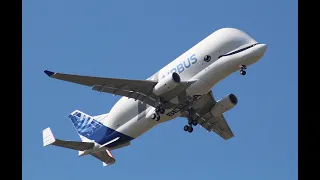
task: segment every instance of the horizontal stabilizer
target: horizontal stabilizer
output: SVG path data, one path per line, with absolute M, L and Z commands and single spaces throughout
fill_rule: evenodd
M 103 162 L 103 166 L 109 166 L 115 163 L 116 162 L 115 159 L 112 154 L 111 151 L 107 150 L 105 151 L 98 151 L 90 154 L 94 157 L 98 159 Z
M 67 141 L 58 139 L 55 139 L 52 132 L 50 128 L 49 127 L 43 130 L 43 145 L 45 146 L 52 145 L 61 147 L 75 150 L 82 151 L 83 151 L 94 148 L 94 143 L 88 142 L 87 142 Z

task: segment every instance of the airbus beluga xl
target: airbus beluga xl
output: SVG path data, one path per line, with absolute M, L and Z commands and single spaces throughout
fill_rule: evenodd
M 90 155 L 102 161 L 104 166 L 115 164 L 115 159 L 111 152 L 113 150 L 131 145 L 131 141 L 137 138 L 155 126 L 173 119 L 177 117 L 183 117 L 187 120 L 185 126 L 183 127 L 184 131 L 191 133 L 193 131 L 193 127 L 198 125 L 210 132 L 214 132 L 226 140 L 231 139 L 234 135 L 223 115 L 227 111 L 233 108 L 238 102 L 236 95 L 231 93 L 216 101 L 211 90 L 213 86 L 231 74 L 235 72 L 239 71 L 241 75 L 246 75 L 247 68 L 260 60 L 266 51 L 268 45 L 259 43 L 247 34 L 237 29 L 231 28 L 223 28 L 214 32 L 154 74 L 146 80 L 142 80 L 111 78 L 66 74 L 45 70 L 44 72 L 51 78 L 62 80 L 91 87 L 95 91 L 109 93 L 115 95 L 123 96 L 112 108 L 109 113 L 93 116 L 87 114 L 78 110 L 72 112 L 69 117 L 81 139 L 81 142 L 75 141 L 67 141 L 55 138 L 49 127 L 43 130 L 43 140 L 44 146 L 51 145 L 58 146 L 79 151 L 79 156 Z

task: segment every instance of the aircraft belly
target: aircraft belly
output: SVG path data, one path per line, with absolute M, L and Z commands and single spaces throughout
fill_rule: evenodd
M 117 129 L 117 131 L 118 131 L 129 136 L 133 138 L 136 138 L 150 129 L 156 125 L 157 125 L 157 122 L 154 120 L 148 119 L 144 117 L 140 117 L 142 118 L 138 119 L 139 120 L 133 119 L 129 121 Z
M 200 79 L 196 79 L 198 80 L 190 86 L 186 91 L 187 95 L 191 96 L 196 95 L 201 95 L 205 94 L 210 91 L 210 90 L 212 87 L 207 82 Z
M 145 110 L 150 106 L 139 101 L 135 101 L 134 99 L 129 99 L 125 97 L 123 97 L 113 106 L 109 114 L 108 113 L 108 118 L 105 122 L 105 125 L 113 129 L 117 129 L 133 119 L 137 120 L 143 116 L 145 115 Z
M 148 114 L 153 112 L 154 110 L 155 109 L 151 107 L 147 109 L 145 113 L 142 113 L 136 117 L 132 119 L 117 129 L 117 131 L 122 133 L 133 138 L 136 138 L 149 130 L 155 126 L 161 123 L 167 122 L 167 121 L 171 120 L 180 115 L 180 113 L 178 113 L 173 116 L 168 116 L 165 114 L 161 115 L 161 117 L 159 121 L 154 120 L 149 117 L 147 117 Z M 166 110 L 169 111 L 171 110 Z M 143 114 L 142 116 L 140 115 Z

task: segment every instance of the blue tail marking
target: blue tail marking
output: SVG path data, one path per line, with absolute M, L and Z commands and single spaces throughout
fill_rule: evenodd
M 111 148 L 115 146 L 132 140 L 133 138 L 131 137 L 116 131 L 106 126 L 105 125 L 89 116 L 85 115 L 85 114 L 78 111 L 77 111 L 68 116 L 71 120 L 74 126 L 77 131 L 77 133 L 91 140 L 94 140 L 96 143 L 103 144 L 110 141 L 115 138 L 120 137 L 120 139 L 115 142 L 108 145 L 107 147 Z
M 74 114 L 70 115 L 69 116 L 75 128 L 79 134 L 85 137 L 90 138 L 93 133 L 93 132 L 97 130 L 103 126 L 103 124 L 90 117 L 83 114 L 79 112 L 75 112 Z

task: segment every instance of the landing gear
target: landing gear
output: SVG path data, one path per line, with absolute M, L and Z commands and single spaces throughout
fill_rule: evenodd
M 242 70 L 240 70 L 240 74 L 243 75 L 247 74 L 246 73 L 246 71 Z
M 188 131 L 189 133 L 193 132 L 193 127 L 191 126 L 196 126 L 198 124 L 197 120 L 193 120 L 189 119 L 188 121 L 188 125 L 185 125 L 184 127 L 184 131 Z
M 153 119 L 157 119 L 155 120 L 158 121 L 160 120 L 160 114 L 164 114 L 165 113 L 165 109 L 160 105 L 155 108 L 155 112 L 156 113 L 152 114 L 151 118 Z
M 193 120 L 191 116 L 191 112 L 189 111 L 188 125 L 185 125 L 184 127 L 184 131 L 188 131 L 189 133 L 193 132 L 193 127 L 191 126 L 195 126 L 199 123 L 198 122 L 197 120 Z
M 244 65 L 241 65 L 240 68 L 240 73 L 241 75 L 245 75 L 246 73 L 246 71 L 244 71 L 248 68 Z
M 185 125 L 184 127 L 184 131 L 186 131 L 190 133 L 193 131 L 193 127 L 188 125 Z
M 161 107 L 159 111 L 161 113 L 159 114 L 164 114 L 165 110 L 165 109 Z
M 188 119 L 188 123 L 191 127 L 192 125 L 195 126 L 199 123 L 198 122 L 197 120 Z
M 151 119 L 155 119 L 157 121 L 161 120 L 160 119 L 160 115 L 154 113 L 154 114 L 151 115 Z
M 184 131 L 188 131 L 189 127 L 190 126 L 186 125 L 184 127 Z
M 192 123 L 193 126 L 197 126 L 198 122 L 197 120 L 193 120 Z
M 155 110 L 156 113 L 164 114 L 165 113 L 165 109 L 161 106 L 157 106 Z

